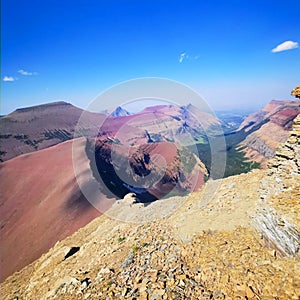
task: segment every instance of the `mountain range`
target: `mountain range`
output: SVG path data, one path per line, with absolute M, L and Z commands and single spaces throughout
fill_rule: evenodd
M 186 197 L 173 197 L 147 205 L 137 203 L 132 195 L 114 203 L 106 216 L 100 216 L 69 237 L 56 243 L 50 250 L 35 261 L 6 279 L 1 285 L 3 299 L 110 299 L 115 298 L 128 299 L 215 299 L 219 298 L 248 299 L 296 299 L 299 295 L 299 246 L 300 242 L 299 193 L 300 159 L 299 155 L 300 135 L 300 117 L 294 118 L 294 125 L 285 144 L 281 145 L 265 170 L 254 170 L 248 173 L 209 182 L 198 191 Z M 29 155 L 39 155 L 38 152 Z
M 1 280 L 32 262 L 54 245 L 112 207 L 116 199 L 122 199 L 126 194 L 134 192 L 137 196 L 137 201 L 142 203 L 173 196 L 182 197 L 201 188 L 208 178 L 215 179 L 246 172 L 259 165 L 248 160 L 258 161 L 262 167 L 266 167 L 268 159 L 274 155 L 276 146 L 288 139 L 292 123 L 299 111 L 299 101 L 273 101 L 262 110 L 244 119 L 239 126 L 235 123 L 236 130 L 226 131 L 225 136 L 220 133 L 226 124 L 209 113 L 200 111 L 193 105 L 182 106 L 162 105 L 149 107 L 136 114 L 116 116 L 87 112 L 64 102 L 53 103 L 29 108 L 20 109 L 0 119 L 1 131 L 1 158 L 4 162 L 0 163 L 1 191 L 1 263 Z M 211 165 L 210 141 L 218 145 L 217 152 L 227 155 L 227 163 L 224 170 L 214 178 Z M 93 179 L 101 193 L 101 198 L 91 205 L 82 192 L 82 186 L 88 186 Z M 74 173 L 74 162 L 80 170 L 80 181 Z M 74 140 L 77 146 L 77 157 L 74 158 Z M 271 137 L 265 132 L 272 132 Z M 101 206 L 100 212 L 95 207 Z M 236 114 L 232 120 L 237 121 Z M 231 120 L 227 115 L 227 123 Z

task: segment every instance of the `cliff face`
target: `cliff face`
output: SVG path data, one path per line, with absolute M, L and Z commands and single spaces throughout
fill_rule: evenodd
M 299 233 L 300 225 L 300 160 L 300 114 L 294 120 L 293 127 L 287 142 L 278 148 L 273 159 L 268 162 L 267 176 L 262 180 L 262 184 L 260 194 L 262 201 L 256 221 L 257 227 L 272 244 L 276 248 L 282 253 L 286 255 L 296 255 L 300 248 L 300 237 Z
M 289 136 L 289 129 L 290 131 L 295 118 L 300 112 L 300 101 L 279 101 L 273 100 L 260 111 L 256 113 L 249 115 L 240 126 L 239 130 L 245 130 L 246 132 L 250 131 L 252 127 L 258 126 L 259 128 L 247 136 L 244 141 L 241 142 L 240 146 L 248 158 L 253 161 L 258 162 L 265 168 L 268 159 L 273 157 L 275 153 L 275 150 L 280 144 L 285 142 Z
M 280 177 L 284 176 L 286 178 L 290 178 L 294 176 L 298 176 L 300 173 L 300 114 L 294 119 L 294 123 L 292 129 L 289 133 L 289 138 L 285 144 L 278 148 L 273 159 L 269 161 L 268 165 L 271 171 L 277 172 Z
M 231 177 L 221 180 L 209 180 L 201 190 L 190 195 L 185 198 L 177 197 L 155 202 L 149 205 L 135 204 L 128 199 L 119 201 L 104 215 L 96 219 L 73 235 L 58 243 L 38 260 L 7 279 L 1 286 L 3 300 L 17 297 L 21 299 L 122 299 L 126 298 L 151 299 L 193 298 L 198 299 L 236 298 L 247 299 L 298 299 L 300 292 L 299 278 L 300 262 L 299 252 L 300 210 L 300 169 L 299 165 L 300 131 L 300 117 L 296 117 L 290 138 L 277 152 L 274 159 L 270 161 L 268 170 L 256 170 L 249 173 Z

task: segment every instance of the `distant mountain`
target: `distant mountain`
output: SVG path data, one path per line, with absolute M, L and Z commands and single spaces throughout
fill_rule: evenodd
M 183 195 L 199 189 L 204 183 L 204 178 L 207 174 L 206 168 L 196 154 L 190 152 L 185 148 L 179 146 L 171 142 L 154 142 L 141 144 L 130 147 L 115 142 L 111 139 L 102 140 L 98 139 L 95 145 L 91 145 L 90 149 L 95 149 L 95 153 L 90 151 L 95 158 L 96 166 L 94 170 L 95 178 L 99 178 L 99 183 L 109 189 L 110 193 L 106 196 L 122 198 L 127 194 L 134 191 L 137 194 L 138 202 L 151 202 L 171 195 Z
M 115 117 L 128 116 L 132 114 L 130 113 L 126 110 L 119 106 L 110 114 L 111 117 Z
M 245 154 L 250 160 L 258 162 L 262 164 L 262 166 L 266 166 L 266 161 L 275 155 L 275 151 L 279 144 L 283 143 L 287 140 L 293 121 L 298 114 L 300 114 L 300 100 L 290 101 L 291 100 L 283 101 L 273 100 L 265 106 L 261 111 L 251 114 L 243 121 L 238 130 L 240 132 L 244 131 L 246 135 L 245 139 L 241 142 L 239 146 Z
M 201 111 L 192 105 L 187 106 L 165 105 L 159 105 L 146 108 L 140 112 L 133 115 L 122 116 L 117 118 L 110 118 L 106 119 L 99 131 L 98 137 L 106 138 L 109 137 L 118 138 L 121 143 L 133 145 L 150 142 L 174 142 L 176 139 L 182 143 L 191 144 L 199 142 L 207 142 L 207 135 L 220 134 L 220 122 L 216 117 L 209 113 Z
M 145 202 L 163 198 L 171 190 L 181 193 L 189 192 L 203 185 L 206 168 L 196 154 L 185 148 L 198 143 L 207 143 L 209 134 L 215 130 L 214 126 L 221 124 L 215 117 L 192 106 L 159 105 L 148 107 L 136 114 L 111 118 L 107 118 L 99 130 L 96 141 L 90 141 L 92 144 L 91 149 L 95 149 L 95 153 L 91 152 L 91 157 L 95 157 L 97 168 L 94 173 L 100 175 L 99 182 L 104 181 L 111 191 L 121 198 L 132 190 L 136 190 L 135 186 L 143 186 L 139 190 L 139 199 Z M 148 175 L 158 176 L 162 170 L 164 173 L 159 182 L 153 183 Z M 155 165 L 156 156 L 162 157 L 164 160 Z M 116 172 L 116 168 L 122 173 L 121 179 Z M 182 165 L 183 160 L 186 164 Z
M 244 120 L 252 111 L 250 112 L 247 110 L 232 110 L 228 111 L 215 111 L 217 118 L 221 121 L 221 125 L 223 130 L 225 134 L 231 132 L 232 132 L 238 129 Z
M 53 103 L 18 109 L 0 119 L 1 134 L 0 137 L 0 161 L 5 161 L 21 154 L 27 153 L 43 149 L 73 138 L 78 121 L 84 110 L 65 102 L 55 102 Z M 92 134 L 106 115 L 96 113 L 86 112 L 85 117 L 84 128 L 80 128 L 85 135 Z

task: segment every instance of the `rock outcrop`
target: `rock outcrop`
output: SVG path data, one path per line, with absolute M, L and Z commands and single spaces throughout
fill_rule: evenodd
M 297 86 L 292 90 L 291 95 L 297 98 L 300 98 L 300 86 Z
M 285 144 L 278 148 L 273 159 L 268 163 L 270 169 L 270 173 L 277 172 L 280 176 L 289 177 L 298 176 L 300 173 L 300 114 L 294 120 L 293 126 L 290 132 L 290 136 Z
M 299 192 L 300 188 L 300 115 L 295 118 L 292 131 L 290 132 L 290 136 L 286 143 L 277 149 L 275 156 L 269 161 L 267 175 L 262 181 L 261 196 L 262 202 L 257 217 L 255 220 L 256 227 L 260 230 L 269 242 L 280 252 L 284 255 L 296 255 L 300 248 L 300 236 L 299 231 L 300 225 L 298 213 L 300 206 Z M 281 208 L 285 206 L 283 211 Z

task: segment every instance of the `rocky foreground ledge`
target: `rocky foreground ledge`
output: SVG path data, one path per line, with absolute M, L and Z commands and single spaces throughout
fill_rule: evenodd
M 300 159 L 300 116 L 297 116 L 289 141 L 279 149 L 274 159 L 270 161 L 268 170 L 256 170 L 252 172 L 215 181 L 209 181 L 200 191 L 181 199 L 175 197 L 164 202 L 158 201 L 147 206 L 136 204 L 128 198 L 115 204 L 106 216 L 101 216 L 66 239 L 57 243 L 54 247 L 35 262 L 9 277 L 1 285 L 2 299 L 300 299 L 300 267 L 299 244 L 300 218 Z M 155 214 L 162 219 L 149 218 Z

